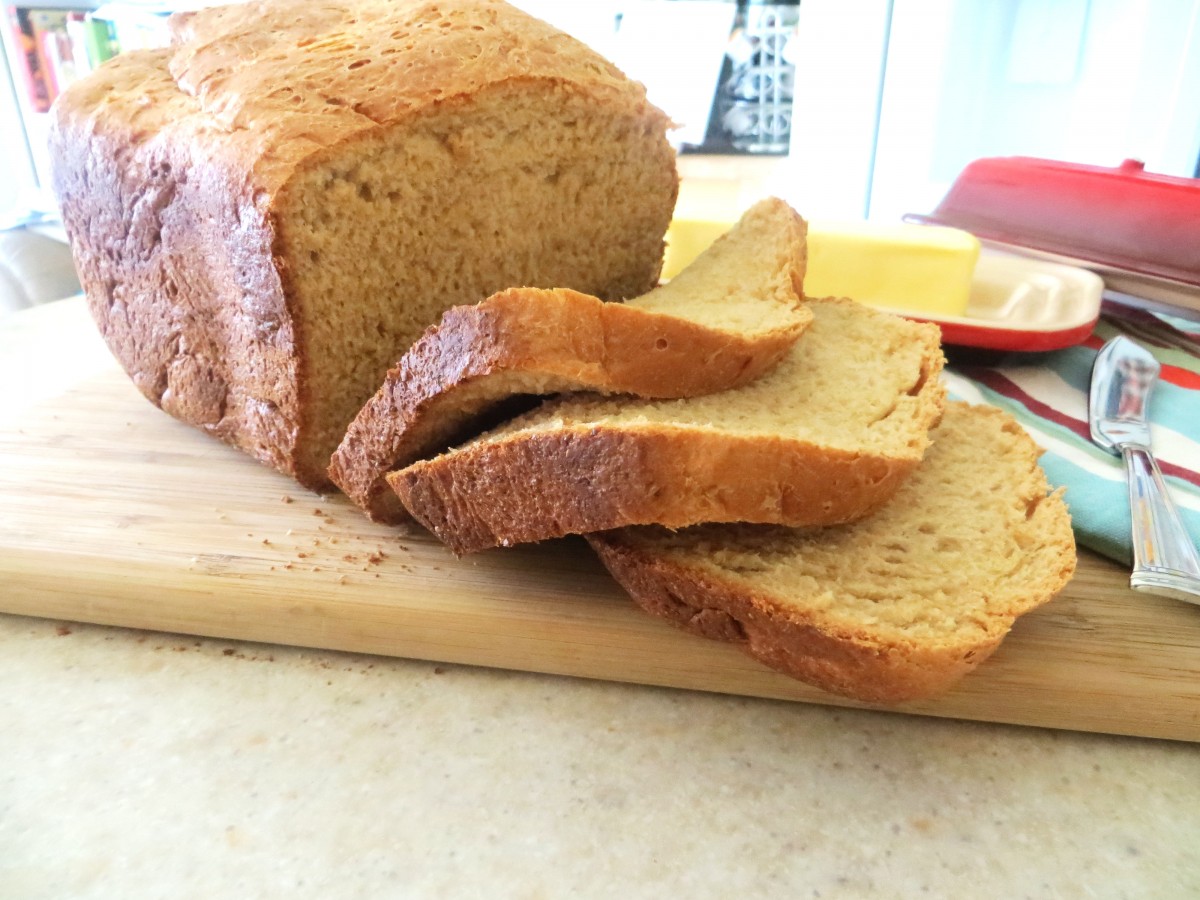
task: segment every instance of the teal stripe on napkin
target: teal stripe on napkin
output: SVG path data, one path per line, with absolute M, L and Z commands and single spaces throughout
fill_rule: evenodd
M 1102 555 L 1126 564 L 1132 564 L 1131 519 L 1126 482 L 1122 482 L 1114 488 L 1113 483 L 1093 476 L 1054 453 L 1046 452 L 1039 460 L 1051 485 L 1067 487 L 1066 497 L 1072 516 L 1078 543 Z M 1194 542 L 1200 545 L 1200 513 L 1178 506 L 1180 483 L 1171 479 L 1170 486 L 1182 519 Z
M 1129 564 L 1132 556 L 1131 525 L 1127 483 L 1121 459 L 1098 448 L 1089 440 L 1087 424 L 1087 394 L 1094 358 L 1105 340 L 1124 333 L 1150 351 L 1164 366 L 1164 373 L 1151 398 L 1150 411 L 1156 454 L 1166 473 L 1167 484 L 1193 542 L 1200 546 L 1200 324 L 1140 311 L 1106 308 L 1105 315 L 1086 344 L 1049 353 L 1008 354 L 984 364 L 955 363 L 947 367 L 946 380 L 953 398 L 997 406 L 1013 414 L 1045 450 L 1040 461 L 1052 486 L 1064 488 L 1078 543 L 1116 561 Z

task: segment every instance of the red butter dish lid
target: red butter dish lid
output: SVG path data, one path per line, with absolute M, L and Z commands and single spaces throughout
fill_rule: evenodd
M 931 216 L 907 216 L 911 220 L 966 229 L 983 240 L 1029 248 L 1117 269 L 1200 286 L 1200 180 L 1147 173 L 1139 160 L 1127 160 L 1115 169 L 1025 157 L 981 158 L 966 166 Z

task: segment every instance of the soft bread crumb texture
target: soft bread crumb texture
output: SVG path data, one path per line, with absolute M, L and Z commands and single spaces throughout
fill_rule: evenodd
M 826 689 L 864 700 L 896 701 L 938 694 L 993 652 L 1018 617 L 1046 601 L 1065 586 L 1075 568 L 1075 545 L 1062 491 L 1050 493 L 1033 442 L 1012 418 L 997 409 L 950 403 L 924 461 L 885 507 L 851 525 L 793 529 L 769 526 L 705 525 L 677 532 L 656 528 L 632 528 L 593 537 L 593 545 L 639 602 L 695 631 L 740 642 L 763 661 Z
M 846 300 L 809 301 L 815 320 L 790 352 L 771 372 L 743 387 L 697 398 L 655 401 L 581 394 L 555 399 L 441 455 L 389 474 L 386 479 L 410 513 L 457 553 L 637 524 L 658 524 L 674 528 L 706 522 L 746 522 L 825 526 L 863 518 L 891 497 L 922 456 L 945 396 L 937 376 L 944 363 L 936 327 L 909 322 Z
M 124 53 L 65 91 L 54 109 L 51 143 L 55 188 L 90 305 L 105 338 L 143 393 L 164 409 L 315 487 L 327 486 L 325 467 L 346 426 L 408 345 L 449 306 L 477 301 L 514 284 L 572 288 L 611 300 L 645 293 L 657 280 L 678 182 L 664 114 L 647 102 L 644 89 L 578 41 L 498 0 L 365 0 L 345 4 L 275 0 L 174 15 L 171 48 Z
M 565 91 L 534 92 L 521 88 L 495 89 L 460 109 L 441 107 L 400 129 L 340 150 L 335 159 L 307 164 L 280 200 L 281 237 L 293 266 L 292 285 L 299 315 L 306 323 L 311 449 L 306 465 L 325 465 L 363 403 L 382 382 L 388 369 L 447 308 L 477 301 L 513 285 L 568 286 L 605 299 L 624 299 L 646 288 L 647 260 L 661 254 L 662 204 L 627 204 L 627 196 L 662 197 L 671 190 L 662 165 L 632 165 L 631 159 L 656 157 L 656 130 L 598 115 L 588 102 Z
M 752 206 L 726 237 L 693 264 L 704 277 L 680 279 L 620 305 L 564 289 L 509 288 L 474 306 L 459 306 L 447 311 L 403 356 L 350 425 L 329 465 L 330 477 L 377 521 L 398 522 L 408 517 L 383 478 L 390 471 L 434 455 L 503 420 L 495 408 L 517 396 L 586 391 L 665 398 L 696 396 L 734 388 L 755 380 L 787 354 L 813 318 L 799 296 L 804 272 L 805 222 L 785 202 L 772 198 Z
M 718 432 L 752 438 L 790 441 L 855 452 L 882 452 L 904 458 L 919 459 L 927 443 L 927 431 L 937 417 L 929 394 L 942 392 L 934 385 L 943 363 L 937 329 L 873 311 L 852 301 L 828 298 L 807 300 L 815 320 L 804 336 L 769 374 L 736 390 L 680 400 L 637 400 L 580 395 L 551 402 L 471 442 L 479 445 L 511 439 L 520 434 L 564 429 L 629 428 L 660 425 L 674 429 Z
M 768 198 L 753 205 L 730 230 L 667 283 L 629 302 L 645 310 L 666 312 L 714 328 L 750 335 L 795 327 L 797 298 L 802 296 L 807 264 L 806 224 L 782 199 Z

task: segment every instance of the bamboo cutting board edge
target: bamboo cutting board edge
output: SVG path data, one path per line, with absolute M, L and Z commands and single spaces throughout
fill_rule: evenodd
M 344 584 L 322 590 L 286 583 L 273 576 L 236 576 L 241 588 L 231 594 L 226 577 L 166 563 L 106 580 L 103 573 L 117 564 L 104 559 L 65 578 L 62 555 L 44 551 L 19 557 L 0 553 L 0 571 L 15 588 L 0 604 L 4 612 L 183 634 L 392 656 L 820 704 L 1001 723 L 1195 741 L 1200 739 L 1200 692 L 1193 689 L 1152 702 L 1130 682 L 1160 681 L 1162 673 L 1135 674 L 1119 658 L 1098 667 L 1076 654 L 1049 656 L 1091 597 L 1066 595 L 1057 602 L 1074 608 L 1053 612 L 1053 605 L 1022 620 L 998 653 L 944 697 L 889 708 L 832 696 L 763 667 L 734 647 L 689 636 L 640 612 L 610 583 L 568 603 L 553 599 L 512 597 L 476 604 L 461 596 L 456 604 L 436 595 L 395 593 L 371 586 L 380 598 L 338 596 Z M 1085 578 L 1105 573 L 1108 565 L 1085 562 Z M 582 557 L 583 546 L 564 551 Z M 1030 665 L 1033 656 L 1051 664 Z

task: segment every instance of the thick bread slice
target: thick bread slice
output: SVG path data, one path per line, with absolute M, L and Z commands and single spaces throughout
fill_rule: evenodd
M 765 664 L 831 692 L 864 701 L 891 703 L 927 697 L 943 691 L 993 653 L 1019 616 L 1052 598 L 1069 580 L 1076 564 L 1074 538 L 1061 490 L 1049 495 L 1035 445 L 1013 419 L 997 409 L 949 403 L 926 460 L 882 510 L 858 523 L 821 529 L 791 529 L 773 526 L 702 526 L 673 534 L 661 528 L 629 528 L 588 537 L 609 570 L 643 608 L 701 636 L 737 642 Z
M 374 520 L 395 523 L 409 518 L 385 479 L 387 473 L 442 450 L 467 428 L 514 395 L 559 393 L 586 390 L 661 398 L 700 396 L 748 383 L 779 362 L 811 321 L 812 313 L 800 302 L 805 266 L 805 223 L 785 202 L 771 198 L 753 206 L 740 221 L 673 281 L 625 304 L 606 303 L 575 291 L 517 288 L 499 292 L 478 305 L 453 308 L 406 353 L 350 426 L 329 467 L 330 478 Z
M 861 518 L 889 499 L 921 458 L 928 443 L 928 432 L 941 413 L 944 391 L 937 377 L 944 362 L 937 327 L 910 322 L 847 300 L 808 300 L 815 319 L 801 340 L 770 373 L 743 387 L 699 398 L 654 401 L 579 395 L 548 401 L 539 408 L 434 459 L 418 462 L 387 477 L 408 510 L 457 553 L 637 524 L 659 524 L 674 528 L 712 521 L 829 525 Z

